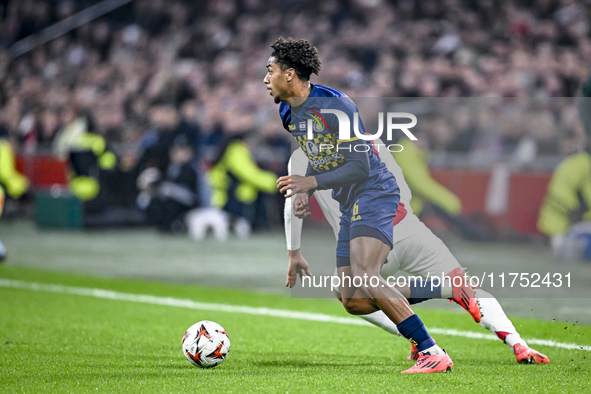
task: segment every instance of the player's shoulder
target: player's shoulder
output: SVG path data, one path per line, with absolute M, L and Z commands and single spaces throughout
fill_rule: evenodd
M 311 97 L 324 98 L 334 98 L 334 100 L 328 100 L 324 102 L 324 105 L 320 105 L 320 107 L 326 107 L 334 109 L 339 109 L 346 112 L 357 112 L 357 107 L 351 98 L 344 93 L 339 90 L 327 86 L 321 85 L 314 85 L 311 93 Z M 315 100 L 316 105 L 320 100 Z
M 284 102 L 281 102 L 279 106 L 279 112 L 281 116 L 282 117 L 288 113 L 291 109 L 290 105 Z
M 348 97 L 346 94 L 339 90 L 324 85 L 314 84 L 313 87 L 311 94 L 312 97 Z
M 287 131 L 291 132 L 293 128 L 291 124 L 291 109 L 290 105 L 284 102 L 281 102 L 279 106 L 279 112 L 280 116 L 283 126 Z

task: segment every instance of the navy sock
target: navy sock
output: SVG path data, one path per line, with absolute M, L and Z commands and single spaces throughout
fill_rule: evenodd
M 416 346 L 418 351 L 421 352 L 428 348 L 435 345 L 435 341 L 431 338 L 426 329 L 423 323 L 416 313 L 397 325 L 399 332 L 413 344 Z
M 409 282 L 410 296 L 408 300 L 409 304 L 414 304 L 422 302 L 430 299 L 437 298 L 441 298 L 441 285 L 433 286 L 432 281 L 428 280 L 420 281 L 410 280 Z

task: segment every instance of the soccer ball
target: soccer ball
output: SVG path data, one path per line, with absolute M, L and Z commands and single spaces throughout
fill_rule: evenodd
M 189 362 L 194 365 L 203 368 L 212 368 L 224 361 L 230 349 L 230 341 L 226 332 L 222 326 L 212 321 L 203 320 L 197 323 L 188 328 L 183 337 L 182 344 L 182 349 L 183 353 Z

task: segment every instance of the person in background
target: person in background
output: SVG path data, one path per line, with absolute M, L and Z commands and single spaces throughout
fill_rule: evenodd
M 276 185 L 277 177 L 274 173 L 260 169 L 254 160 L 248 146 L 244 140 L 249 130 L 243 126 L 252 123 L 248 116 L 236 116 L 227 116 L 225 126 L 227 135 L 226 140 L 222 145 L 217 156 L 213 161 L 208 176 L 210 185 L 212 189 L 212 197 L 211 202 L 212 206 L 222 209 L 230 214 L 235 232 L 240 236 L 244 237 L 249 236 L 256 212 L 255 203 L 260 192 L 271 193 L 277 193 Z
M 457 195 L 433 178 L 429 167 L 430 153 L 430 145 L 427 135 L 419 130 L 414 130 L 417 141 L 412 141 L 406 137 L 401 138 L 398 142 L 402 147 L 401 151 L 392 153 L 404 173 L 412 193 L 411 207 L 418 217 L 426 206 L 427 206 L 440 218 L 454 229 L 458 231 L 461 236 L 467 239 L 485 240 L 490 239 L 493 231 L 488 223 L 480 225 L 468 217 L 462 216 L 462 203 Z M 443 122 L 432 122 L 432 129 L 435 134 L 441 134 L 437 137 L 440 145 L 444 144 L 447 127 Z
M 29 187 L 29 182 L 27 178 L 17 171 L 14 152 L 10 144 L 6 139 L 0 138 L 0 217 L 4 208 L 5 196 L 7 193 L 12 199 L 17 199 L 25 193 Z M 0 262 L 6 258 L 6 249 L 0 239 Z
M 435 180 L 432 176 L 428 166 L 429 157 L 426 139 L 418 137 L 418 141 L 414 142 L 405 137 L 398 142 L 403 148 L 402 152 L 392 153 L 402 169 L 413 195 L 413 197 L 410 204 L 414 212 L 419 215 L 423 208 L 426 202 L 430 202 L 438 207 L 450 216 L 456 216 L 460 214 L 462 210 L 462 204 L 459 198 L 455 194 Z
M 568 261 L 584 259 L 591 260 L 591 156 L 589 152 L 591 145 L 589 138 L 591 134 L 591 74 L 583 89 L 579 110 L 586 133 L 586 143 L 580 143 L 578 151 L 567 156 L 557 167 L 554 171 L 538 216 L 537 227 L 540 232 L 550 237 L 550 242 L 553 253 L 558 259 Z
M 99 170 L 112 170 L 117 165 L 117 157 L 107 149 L 107 144 L 105 138 L 98 134 L 91 132 L 93 123 L 89 114 L 78 110 L 73 106 L 67 106 L 62 112 L 62 122 L 64 126 L 57 133 L 53 142 L 53 152 L 55 156 L 63 160 L 68 160 L 70 165 L 70 175 L 69 184 L 72 194 L 82 201 L 89 201 L 94 199 L 99 195 L 100 187 Z
M 194 208 L 206 205 L 199 190 L 201 185 L 198 163 L 195 150 L 186 135 L 180 133 L 173 142 L 169 150 L 168 166 L 164 172 L 160 172 L 157 168 L 152 167 L 144 171 L 138 179 L 138 187 L 141 191 L 138 197 L 138 205 L 146 211 L 149 223 L 155 225 L 160 231 L 178 233 L 184 230 L 184 220 L 185 214 Z

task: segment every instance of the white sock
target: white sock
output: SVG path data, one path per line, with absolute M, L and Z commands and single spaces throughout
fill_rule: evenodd
M 365 315 L 359 315 L 359 317 L 384 330 L 394 335 L 401 336 L 395 324 L 385 315 L 383 311 L 379 310 L 378 311 Z
M 441 298 L 443 299 L 447 299 L 452 298 L 453 294 L 453 289 L 451 286 L 443 285 L 441 287 Z
M 505 342 L 513 351 L 513 347 L 517 344 L 520 344 L 524 346 L 527 346 L 526 342 L 516 333 L 512 334 L 510 334 L 505 337 Z
M 494 334 L 498 336 L 498 333 L 509 333 L 504 337 L 504 342 L 513 349 L 514 344 L 520 344 L 527 346 L 526 342 L 522 339 L 512 323 L 506 315 L 498 301 L 489 293 L 481 289 L 474 289 L 474 293 L 478 299 L 481 308 L 482 318 L 480 324 Z
M 426 349 L 424 349 L 422 353 L 427 353 L 431 355 L 445 355 L 445 353 L 442 348 L 441 348 L 436 344 Z

